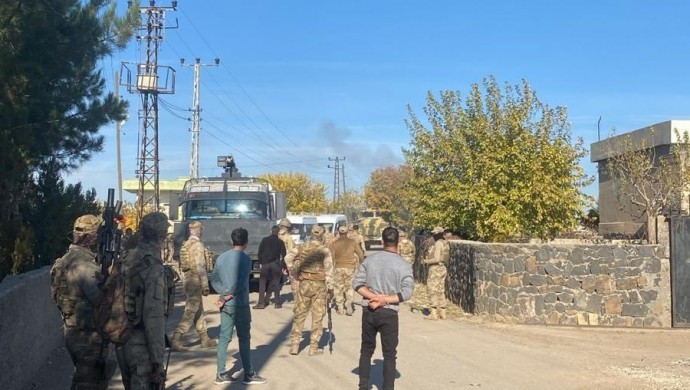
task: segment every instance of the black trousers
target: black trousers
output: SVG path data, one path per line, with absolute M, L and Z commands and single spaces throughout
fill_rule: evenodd
M 367 307 L 363 309 L 362 322 L 361 347 L 359 365 L 359 389 L 369 389 L 369 383 L 371 368 L 371 358 L 376 347 L 376 337 L 377 333 L 381 333 L 381 342 L 384 361 L 383 366 L 383 390 L 393 390 L 396 371 L 396 362 L 399 328 L 398 313 L 392 309 L 382 308 L 374 310 Z
M 282 274 L 281 266 L 279 261 L 274 261 L 272 262 L 261 265 L 259 285 L 259 297 L 258 304 L 264 304 L 268 305 L 269 300 L 272 293 L 275 293 L 275 302 L 280 303 L 280 289 L 281 287 L 280 282 Z

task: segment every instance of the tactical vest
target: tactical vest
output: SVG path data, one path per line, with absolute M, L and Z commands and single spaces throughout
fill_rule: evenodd
M 135 327 L 143 323 L 143 297 L 145 290 L 145 282 L 142 273 L 150 267 L 158 263 L 157 259 L 150 255 L 146 254 L 140 259 L 138 259 L 136 264 L 130 268 L 126 269 L 124 273 L 125 293 L 125 305 L 128 318 L 131 324 Z M 169 303 L 170 299 L 171 290 L 167 289 L 167 293 L 162 297 L 165 310 L 164 315 L 168 316 L 170 308 Z M 174 281 L 174 275 L 166 272 L 164 267 L 164 277 L 166 280 L 166 288 L 168 287 L 167 280 L 172 276 Z
M 61 314 L 64 322 L 72 326 L 76 326 L 80 328 L 93 328 L 94 326 L 91 316 L 81 316 L 86 318 L 81 318 L 78 324 L 70 318 L 74 315 L 81 296 L 79 287 L 71 285 L 68 277 L 71 271 L 75 269 L 80 261 L 91 261 L 95 260 L 95 255 L 90 259 L 84 259 L 80 257 L 86 255 L 86 249 L 82 250 L 76 248 L 67 252 L 63 257 L 56 260 L 51 270 L 51 291 L 53 299 Z
M 325 266 L 324 268 L 325 255 L 322 250 L 323 246 L 318 243 L 310 242 L 305 244 L 299 255 L 299 263 L 298 267 L 300 279 L 304 280 L 325 281 Z

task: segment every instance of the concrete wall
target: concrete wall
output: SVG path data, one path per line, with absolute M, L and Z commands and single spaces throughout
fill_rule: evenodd
M 6 277 L 0 284 L 0 352 L 0 389 L 19 389 L 35 375 L 51 352 L 64 343 L 61 317 L 51 297 L 49 266 L 20 275 Z
M 500 316 L 515 322 L 532 324 L 647 327 L 671 327 L 670 266 L 663 248 L 655 246 L 490 244 L 459 240 L 451 242 L 451 256 L 446 294 L 451 301 L 461 306 L 467 312 Z

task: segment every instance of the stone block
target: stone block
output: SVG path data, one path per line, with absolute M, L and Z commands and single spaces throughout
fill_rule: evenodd
M 519 293 L 525 293 L 531 295 L 535 295 L 540 293 L 539 290 L 539 288 L 535 286 L 524 286 L 519 288 Z M 539 286 L 542 287 L 544 286 Z
M 597 275 L 595 279 L 595 288 L 596 292 L 602 294 L 612 292 L 615 288 L 615 284 L 613 280 L 607 275 Z
M 558 276 L 562 275 L 563 271 L 555 265 L 554 264 L 549 262 L 544 265 L 544 268 L 547 275 L 556 276 Z
M 565 285 L 569 288 L 578 290 L 581 289 L 582 285 L 582 283 L 573 277 L 571 277 L 566 281 Z
M 595 276 L 591 275 L 589 275 L 582 278 L 582 290 L 586 291 L 588 293 L 592 293 L 595 291 L 596 285 L 596 281 Z
M 506 274 L 502 274 L 501 276 L 500 283 L 501 286 L 508 287 L 510 286 L 510 276 Z
M 544 313 L 547 314 L 548 314 L 554 311 L 554 309 L 553 304 L 546 304 L 545 302 L 544 307 Z
M 656 300 L 659 293 L 655 290 L 640 290 L 639 293 L 644 303 L 650 303 Z
M 624 279 L 620 279 L 616 280 L 616 288 L 619 290 L 629 290 L 636 289 L 638 286 L 637 282 L 637 278 L 622 278 Z
M 646 327 L 651 327 L 655 320 L 653 317 L 648 317 L 643 320 L 643 326 Z
M 615 248 L 612 250 L 613 258 L 617 260 L 621 259 L 625 260 L 626 258 L 627 260 L 628 254 L 624 249 L 620 248 Z
M 577 317 L 575 316 L 562 315 L 561 317 L 560 324 L 563 325 L 577 325 Z
M 504 270 L 504 266 L 501 264 L 495 264 L 494 269 L 495 272 L 499 274 L 505 274 Z
M 554 285 L 552 286 L 548 286 L 547 291 L 557 293 L 561 293 L 565 291 L 565 288 L 562 286 L 558 285 Z
M 599 275 L 608 275 L 610 271 L 610 269 L 608 265 L 600 262 L 596 262 L 596 263 L 592 262 L 590 265 L 590 271 L 592 274 Z
M 636 276 L 640 275 L 640 269 L 638 268 L 628 268 L 626 271 L 626 276 Z
M 653 257 L 648 260 L 645 266 L 644 272 L 648 273 L 657 273 L 661 271 L 661 262 L 659 258 Z
M 571 253 L 570 258 L 571 262 L 576 265 L 577 264 L 582 264 L 584 260 L 585 257 L 584 250 L 580 248 L 575 248 Z
M 525 262 L 523 259 L 519 258 L 518 258 L 514 260 L 514 272 L 524 272 L 525 270 Z
M 560 302 L 558 302 L 554 304 L 554 310 L 560 313 L 564 313 L 567 308 L 567 307 L 564 303 Z
M 655 246 L 640 246 L 638 248 L 637 246 L 639 256 L 641 257 L 655 257 Z
M 599 258 L 607 259 L 611 259 L 615 257 L 614 256 L 613 249 L 609 247 L 603 247 L 598 249 L 597 254 Z
M 611 315 L 620 315 L 622 312 L 622 298 L 616 294 L 611 296 L 606 296 L 603 298 L 603 302 L 604 314 Z
M 637 286 L 641 288 L 642 288 L 646 287 L 648 282 L 646 277 L 643 275 L 639 275 L 636 280 L 637 280 Z
M 567 304 L 569 304 L 573 302 L 574 298 L 573 294 L 569 293 L 560 293 L 562 294 L 557 294 L 557 300 L 563 302 Z
M 547 284 L 550 285 L 564 285 L 565 283 L 565 278 L 562 276 L 553 276 L 549 275 L 548 277 L 547 275 Z
M 533 300 L 529 297 L 518 298 L 518 304 L 520 308 L 520 313 L 524 316 L 533 316 L 535 313 Z
M 577 321 L 577 325 L 581 326 L 588 325 L 589 325 L 588 313 L 579 312 L 576 315 Z
M 546 276 L 544 275 L 537 275 L 535 274 L 530 276 L 530 284 L 537 286 L 540 286 L 546 283 Z
M 572 272 L 573 266 L 572 262 L 566 262 L 564 266 L 563 267 L 563 277 L 566 278 L 570 277 Z
M 544 297 L 540 295 L 536 295 L 534 299 L 534 307 L 535 313 L 538 317 L 544 313 Z
M 557 295 L 554 293 L 548 293 L 544 295 L 544 302 L 547 303 L 555 303 L 557 300 Z
M 601 313 L 602 302 L 602 298 L 600 295 L 596 294 L 591 294 L 587 299 L 587 304 L 586 308 L 587 312 L 599 314 Z
M 632 258 L 628 259 L 628 266 L 631 267 L 640 268 L 638 267 L 642 266 L 643 262 L 642 258 L 636 257 L 634 258 Z
M 522 285 L 521 280 L 522 279 L 518 276 L 514 275 L 512 276 L 510 276 L 510 282 L 509 286 L 514 288 Z
M 502 302 L 509 304 L 508 299 L 508 294 L 500 294 L 498 298 L 497 299 Z
M 643 327 L 644 325 L 644 320 L 641 318 L 634 318 L 632 324 L 633 327 Z
M 550 248 L 546 247 L 547 246 L 542 246 L 535 252 L 535 256 L 538 261 L 543 262 L 548 262 L 550 258 L 551 260 L 552 254 Z
M 529 273 L 533 274 L 537 272 L 537 262 L 535 257 L 530 257 L 525 260 L 525 270 Z
M 493 283 L 497 285 L 501 284 L 500 283 L 501 277 L 502 276 L 494 272 L 490 272 L 488 273 L 489 277 L 489 280 Z
M 637 290 L 633 290 L 628 292 L 628 299 L 630 303 L 643 303 L 642 297 L 640 295 Z
M 540 275 L 545 275 L 545 273 L 544 266 L 540 264 L 537 264 L 537 271 L 536 273 Z
M 597 326 L 599 325 L 599 321 L 600 315 L 593 313 L 589 313 L 588 315 L 589 325 L 593 326 Z
M 546 321 L 546 323 L 550 325 L 558 325 L 560 322 L 560 315 L 558 312 L 554 311 L 553 311 L 547 316 Z
M 631 304 L 622 304 L 622 308 L 621 315 L 625 316 L 634 317 L 645 317 L 648 313 L 648 309 L 645 305 L 641 304 L 635 304 L 629 303 Z
M 505 260 L 503 265 L 504 267 L 504 272 L 507 273 L 514 273 L 515 271 L 514 261 L 510 259 L 506 260 Z
M 586 264 L 581 264 L 573 267 L 572 272 L 571 270 L 571 275 L 578 276 L 586 275 L 589 274 L 588 268 Z

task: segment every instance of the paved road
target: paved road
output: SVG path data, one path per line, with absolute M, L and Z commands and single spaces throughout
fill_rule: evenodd
M 464 316 L 440 322 L 424 321 L 422 313 L 403 310 L 400 316 L 400 345 L 398 351 L 398 389 L 655 389 L 690 388 L 690 330 L 644 330 L 527 326 L 491 323 L 476 317 Z M 260 388 L 273 389 L 354 389 L 357 385 L 357 368 L 360 338 L 360 310 L 351 317 L 334 315 L 334 352 L 316 357 L 307 356 L 308 340 L 304 338 L 299 356 L 289 356 L 287 338 L 291 325 L 293 304 L 290 300 L 280 309 L 252 310 L 252 345 L 254 365 L 269 382 Z M 212 382 L 215 374 L 215 349 L 199 349 L 197 335 L 189 333 L 186 341 L 194 345 L 191 351 L 184 353 L 173 353 L 170 364 L 168 386 L 173 389 L 243 388 L 241 384 L 214 386 Z M 60 349 L 44 364 L 40 375 L 27 388 L 68 388 L 71 366 L 64 349 Z M 217 338 L 219 326 L 217 311 L 211 308 L 212 296 L 204 301 L 211 336 Z M 382 354 L 378 349 L 374 356 L 372 379 L 374 389 L 381 389 Z M 178 294 L 178 303 L 168 328 L 170 334 L 182 313 L 184 305 L 183 297 Z M 236 338 L 230 345 L 229 356 L 236 369 L 240 367 Z M 291 299 L 288 285 L 282 290 L 284 298 Z M 121 383 L 114 381 L 111 388 L 122 389 Z M 250 299 L 256 301 L 258 294 L 252 293 Z M 326 346 L 327 338 L 323 337 L 320 344 Z

